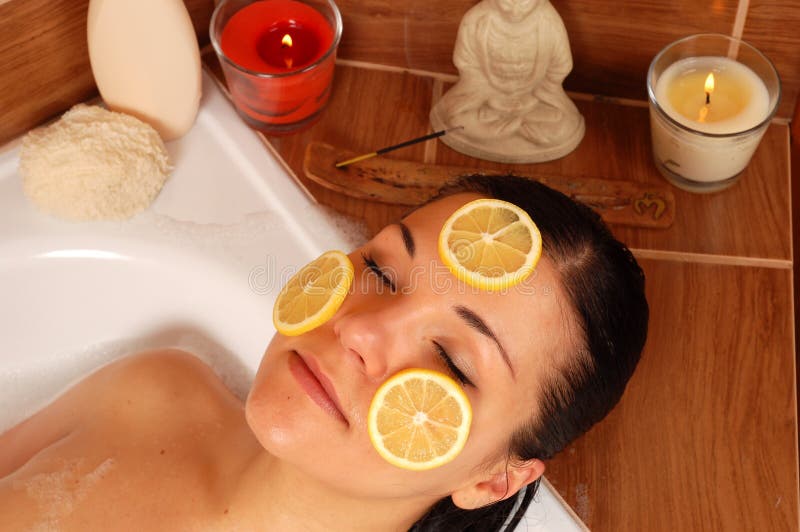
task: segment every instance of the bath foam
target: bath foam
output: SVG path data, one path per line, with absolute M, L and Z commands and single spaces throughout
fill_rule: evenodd
M 123 234 L 133 236 L 155 229 L 165 241 L 180 249 L 189 249 L 194 253 L 202 253 L 219 262 L 241 267 L 254 265 L 247 262 L 251 259 L 254 250 L 258 250 L 259 254 L 270 254 L 271 243 L 277 238 L 282 240 L 288 232 L 290 223 L 274 212 L 264 211 L 247 214 L 235 224 L 203 224 L 181 220 L 149 211 L 139 215 L 130 223 L 119 224 L 113 228 Z M 361 246 L 368 240 L 367 229 L 362 223 L 322 205 L 313 205 L 296 215 L 307 220 L 310 225 L 318 227 L 317 238 L 322 241 L 331 242 L 331 247 L 339 247 L 348 251 Z
M 349 246 L 348 250 L 359 247 L 369 240 L 368 229 L 364 223 L 337 212 L 333 209 L 322 205 L 317 205 L 312 207 L 307 214 L 314 220 L 327 220 L 335 229 L 337 234 L 346 241 Z
M 36 532 L 48 532 L 61 530 L 60 520 L 69 516 L 77 506 L 83 502 L 94 487 L 105 475 L 115 467 L 115 461 L 109 457 L 87 473 L 82 472 L 86 469 L 85 459 L 63 460 L 60 468 L 48 473 L 41 473 L 23 481 L 15 480 L 11 486 L 16 490 L 24 490 L 28 496 L 36 501 L 40 511 L 40 520 L 32 530 Z

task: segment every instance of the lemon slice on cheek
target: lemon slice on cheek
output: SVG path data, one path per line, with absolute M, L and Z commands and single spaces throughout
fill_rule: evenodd
M 468 398 L 459 384 L 446 375 L 427 369 L 408 369 L 395 374 L 380 386 L 373 397 L 368 414 L 368 432 L 370 440 L 376 450 L 386 461 L 400 468 L 419 471 L 426 470 L 441 466 L 451 461 L 461 452 L 469 436 L 472 418 L 472 409 Z
M 350 289 L 354 276 L 354 268 L 347 255 L 340 251 L 333 250 L 325 253 L 299 270 L 286 284 L 277 296 L 273 310 L 273 323 L 279 333 L 289 336 L 300 335 L 322 325 L 334 315 L 345 299 Z

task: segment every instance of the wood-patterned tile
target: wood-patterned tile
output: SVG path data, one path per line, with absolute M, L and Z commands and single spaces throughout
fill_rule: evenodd
M 751 0 L 744 29 L 743 38 L 761 51 L 772 60 L 781 77 L 783 93 L 777 116 L 791 118 L 800 92 L 800 59 L 797 54 L 800 49 L 800 4 L 795 0 Z
M 619 406 L 603 421 L 550 463 L 545 475 L 592 530 L 623 532 L 693 530 L 797 530 L 798 520 L 795 371 L 791 309 L 791 271 L 785 270 L 643 261 L 651 310 L 650 333 L 643 358 Z
M 0 109 L 4 118 L 0 122 L 0 144 L 70 107 L 74 103 L 90 98 L 96 92 L 90 68 L 86 40 L 86 26 L 87 0 L 49 2 L 42 0 L 17 0 L 0 4 L 0 35 L 4 36 L 0 44 L 0 64 L 4 65 L 0 73 Z
M 646 100 L 646 75 L 651 61 L 662 48 L 671 42 L 694 33 L 731 33 L 738 4 L 737 0 L 695 1 L 685 0 L 666 2 L 655 0 L 626 0 L 619 2 L 598 2 L 590 0 L 554 0 L 553 4 L 562 16 L 569 33 L 574 63 L 573 73 L 566 79 L 565 88 L 574 91 Z
M 337 3 L 342 13 L 344 28 L 339 54 L 342 58 L 437 72 L 456 72 L 452 62 L 452 52 L 461 18 L 476 2 L 469 0 L 438 0 L 434 2 L 419 0 L 411 0 L 400 2 L 389 0 L 341 0 Z

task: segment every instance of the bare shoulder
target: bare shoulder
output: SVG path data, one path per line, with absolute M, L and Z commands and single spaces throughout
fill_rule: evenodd
M 218 410 L 237 406 L 239 402 L 227 389 L 212 369 L 198 358 L 190 353 L 175 349 L 157 349 L 136 354 L 119 360 L 101 369 L 86 379 L 85 399 L 93 402 L 95 411 L 100 418 L 125 416 L 132 423 L 139 417 L 148 424 L 171 415 L 176 408 L 181 408 L 181 415 L 189 420 L 196 415 L 211 416 Z
M 41 450 L 79 430 L 89 430 L 114 434 L 122 424 L 128 429 L 160 427 L 164 430 L 177 429 L 179 424 L 192 423 L 219 418 L 241 407 L 240 402 L 226 388 L 211 368 L 190 353 L 173 349 L 159 349 L 128 356 L 102 367 L 74 386 L 38 413 L 6 432 L 0 435 L 0 478 L 13 472 Z
M 188 352 L 176 349 L 154 349 L 125 357 L 99 369 L 85 380 L 87 385 L 103 388 L 112 395 L 126 395 L 137 392 L 141 395 L 148 393 L 186 393 L 192 390 L 197 390 L 200 383 L 212 385 L 220 381 L 214 371 L 197 357 Z

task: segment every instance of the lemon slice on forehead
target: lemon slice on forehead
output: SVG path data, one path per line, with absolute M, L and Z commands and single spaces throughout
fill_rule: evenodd
M 428 369 L 408 369 L 395 374 L 380 386 L 373 397 L 368 414 L 368 434 L 375 449 L 388 462 L 401 468 L 420 471 L 434 468 L 450 462 L 461 452 L 468 438 L 472 417 L 471 405 L 461 386 L 448 376 Z
M 273 310 L 273 322 L 277 331 L 288 336 L 300 335 L 321 325 L 330 319 L 337 311 L 348 294 L 354 275 L 354 268 L 347 255 L 340 251 L 328 251 L 302 268 L 287 282 L 278 295 Z
M 438 249 L 441 260 L 457 278 L 472 286 L 485 290 L 499 290 L 513 286 L 521 282 L 532 273 L 541 256 L 542 248 L 541 234 L 535 224 L 524 210 L 512 203 L 495 199 L 480 199 L 468 203 L 456 210 L 446 221 L 439 235 Z

